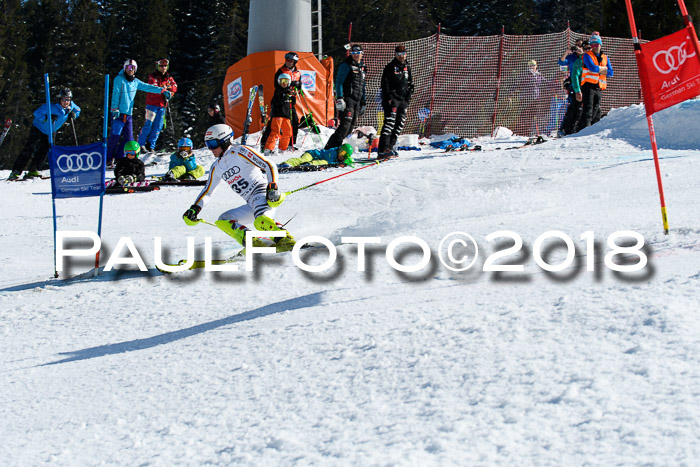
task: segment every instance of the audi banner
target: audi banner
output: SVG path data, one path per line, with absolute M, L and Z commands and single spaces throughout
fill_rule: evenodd
M 103 194 L 105 187 L 105 160 L 103 143 L 99 142 L 88 145 L 69 147 L 53 146 L 49 155 L 53 198 L 85 197 L 96 196 Z
M 644 101 L 647 115 L 651 115 L 656 112 L 696 96 L 700 93 L 700 58 L 696 54 L 688 28 L 664 37 L 641 45 L 642 54 L 638 62 Z

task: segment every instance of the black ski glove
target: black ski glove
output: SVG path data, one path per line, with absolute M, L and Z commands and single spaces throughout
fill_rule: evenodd
M 71 119 L 75 119 L 77 116 L 75 110 L 73 110 L 69 113 L 68 117 Z
M 195 225 L 198 221 L 197 216 L 202 208 L 195 204 L 190 207 L 183 215 L 183 218 L 188 225 Z

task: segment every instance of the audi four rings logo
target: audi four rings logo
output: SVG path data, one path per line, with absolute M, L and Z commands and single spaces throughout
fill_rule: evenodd
M 102 164 L 102 155 L 98 152 L 91 152 L 93 153 L 69 154 L 63 154 L 58 157 L 56 161 L 57 167 L 63 172 L 69 172 L 92 171 L 100 168 Z
M 685 62 L 689 58 L 695 56 L 695 52 L 688 54 L 685 49 L 686 41 L 684 41 L 678 46 L 673 46 L 666 50 L 662 50 L 655 53 L 653 57 L 653 64 L 658 71 L 663 74 L 668 74 L 679 69 Z M 663 57 L 663 61 L 659 59 Z
M 240 168 L 234 166 L 223 173 L 222 176 L 224 180 L 228 180 L 232 177 L 236 175 L 240 172 Z

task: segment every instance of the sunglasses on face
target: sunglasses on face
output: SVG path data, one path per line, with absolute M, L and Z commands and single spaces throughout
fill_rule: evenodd
M 364 53 L 361 51 L 353 51 L 349 53 L 352 55 L 360 55 Z
M 406 56 L 407 53 L 405 52 L 396 52 L 396 56 Z
M 67 97 L 65 97 L 60 99 L 61 102 L 71 102 L 71 98 Z
M 219 141 L 217 140 L 206 140 L 205 143 L 208 149 L 212 150 L 213 149 L 217 149 L 215 148 L 219 147 Z

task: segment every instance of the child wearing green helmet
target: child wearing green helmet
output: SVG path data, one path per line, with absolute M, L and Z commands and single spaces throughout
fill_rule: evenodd
M 126 157 L 118 159 L 114 169 L 114 173 L 117 184 L 123 186 L 130 183 L 139 182 L 145 180 L 145 165 L 138 157 L 140 153 L 140 145 L 135 141 L 128 141 L 124 147 L 124 152 Z
M 339 147 L 322 150 L 313 150 L 307 151 L 301 156 L 297 158 L 290 158 L 277 166 L 281 169 L 288 169 L 292 167 L 305 166 L 322 166 L 332 164 L 337 164 L 354 167 L 354 161 L 352 157 L 353 152 L 353 148 L 350 144 L 346 143 Z

